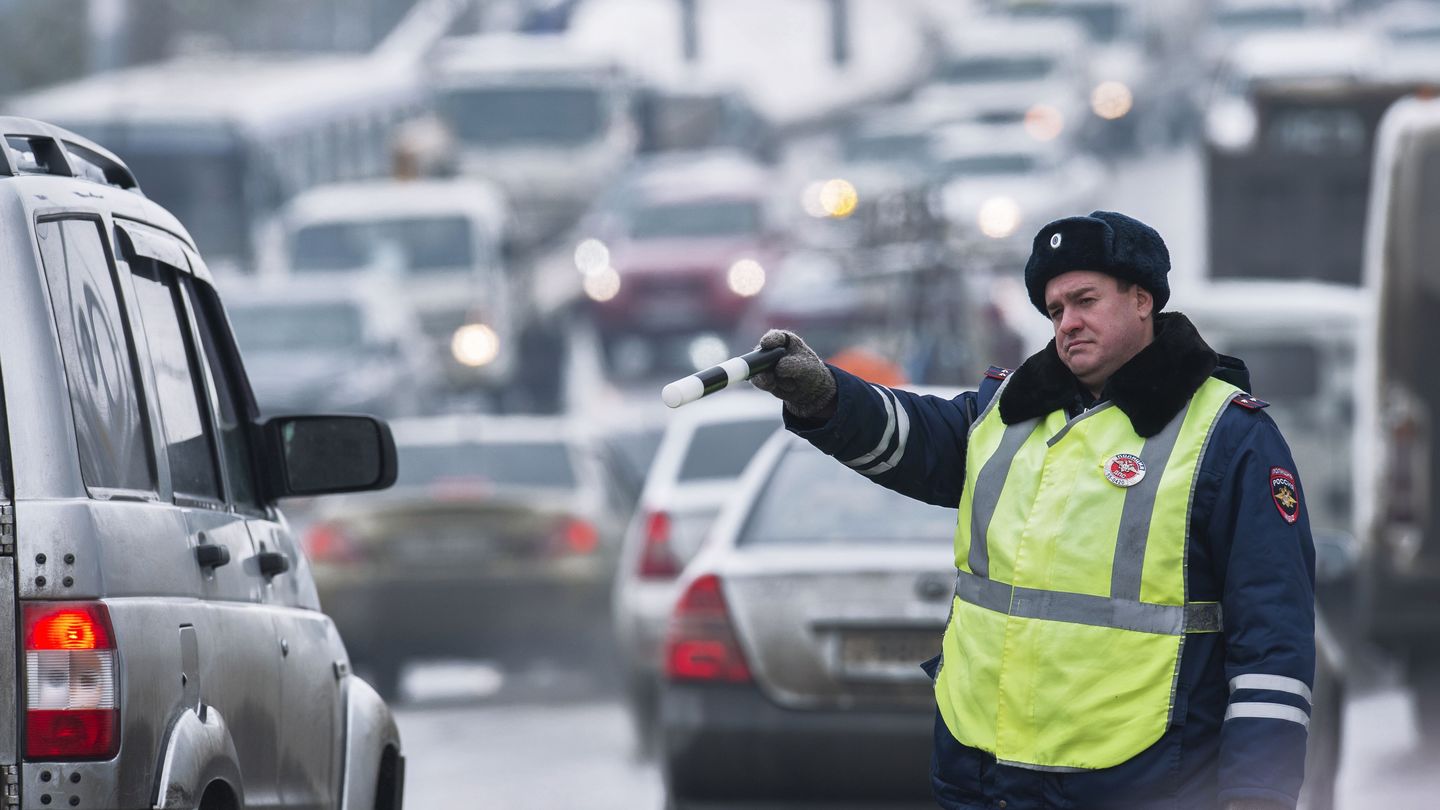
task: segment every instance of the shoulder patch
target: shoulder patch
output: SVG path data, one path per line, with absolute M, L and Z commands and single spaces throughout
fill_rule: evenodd
M 1269 474 L 1269 482 L 1272 498 L 1283 519 L 1290 524 L 1294 524 L 1298 519 L 1300 508 L 1300 499 L 1294 475 L 1291 471 L 1281 467 L 1271 467 Z
M 1267 407 L 1271 404 L 1254 396 L 1242 393 L 1231 400 L 1232 403 L 1248 410 L 1259 410 Z
M 987 370 L 985 374 L 987 378 L 999 380 L 1004 380 L 1012 373 L 1011 369 L 1004 368 L 996 366 L 990 366 Z

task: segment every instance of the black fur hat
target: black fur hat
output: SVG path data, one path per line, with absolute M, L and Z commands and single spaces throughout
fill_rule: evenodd
M 1068 271 L 1087 270 L 1105 273 L 1141 285 L 1153 295 L 1155 312 L 1161 311 L 1169 297 L 1168 273 L 1171 267 L 1168 251 L 1159 234 L 1151 227 L 1126 215 L 1105 211 L 1095 211 L 1087 216 L 1076 216 L 1056 220 L 1042 227 L 1035 237 L 1024 275 L 1026 287 L 1031 301 L 1042 314 L 1046 313 L 1044 294 L 1048 281 Z

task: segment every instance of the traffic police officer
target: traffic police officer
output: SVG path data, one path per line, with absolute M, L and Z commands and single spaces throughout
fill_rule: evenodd
M 950 809 L 1294 808 L 1302 781 L 1314 664 L 1313 545 L 1291 453 L 1262 401 L 1250 396 L 1244 364 L 1212 352 L 1183 314 L 1161 312 L 1168 298 L 1169 255 L 1159 233 L 1127 215 L 1098 211 L 1049 223 L 1035 237 L 1024 277 L 1031 300 L 1051 321 L 1056 339 L 1013 371 L 992 368 L 977 391 L 948 400 L 876 385 L 825 364 L 794 333 L 770 330 L 760 347 L 788 347 L 779 364 L 753 381 L 783 400 L 786 427 L 873 481 L 921 501 L 960 509 L 955 541 L 956 588 L 940 656 L 928 663 L 938 706 L 931 780 L 938 803 Z

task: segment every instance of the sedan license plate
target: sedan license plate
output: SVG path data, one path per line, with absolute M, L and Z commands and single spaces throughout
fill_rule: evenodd
M 488 536 L 447 531 L 427 533 L 396 539 L 394 544 L 399 558 L 410 561 L 433 563 L 440 560 L 455 561 L 487 560 L 496 555 L 496 543 Z
M 925 680 L 926 676 L 919 665 L 940 652 L 943 629 L 906 629 L 853 631 L 842 633 L 840 639 L 839 662 L 841 672 L 847 677 L 874 678 L 889 680 Z

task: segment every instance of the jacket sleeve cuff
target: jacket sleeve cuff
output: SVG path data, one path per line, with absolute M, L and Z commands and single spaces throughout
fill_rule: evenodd
M 857 403 L 862 413 L 871 403 L 868 398 L 874 394 L 868 383 L 849 373 L 827 364 L 835 378 L 837 387 L 836 413 L 828 419 L 803 417 L 797 416 L 782 408 L 784 427 L 831 456 L 841 453 L 847 445 L 855 441 Z

